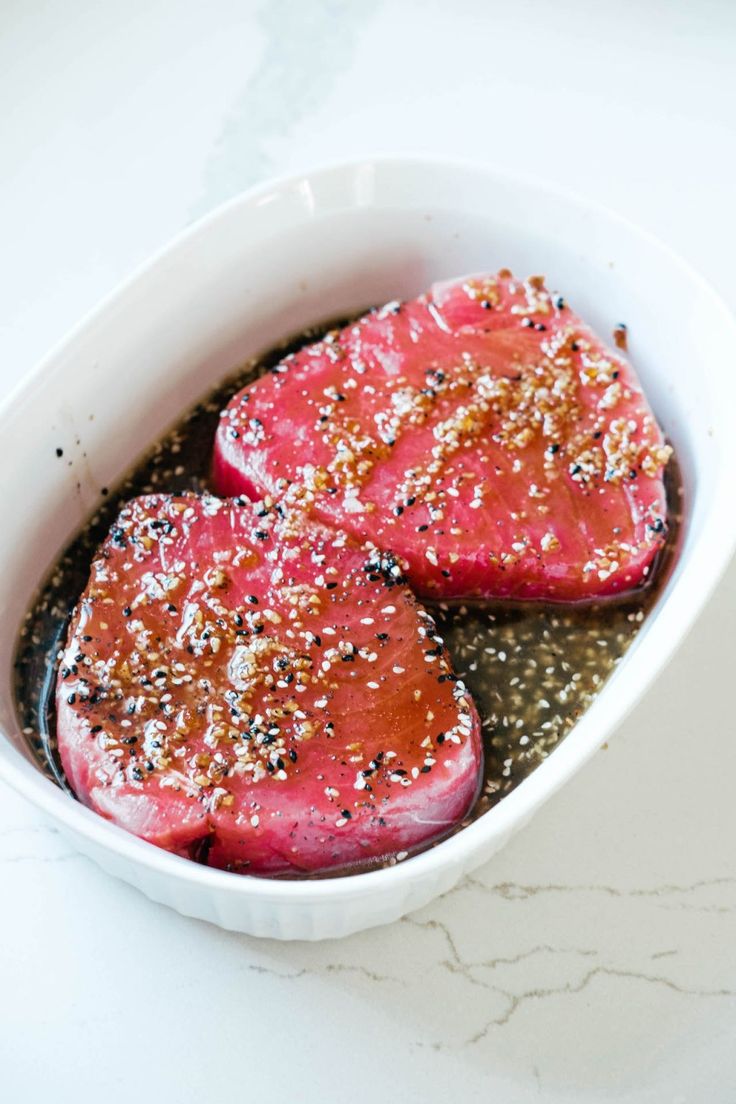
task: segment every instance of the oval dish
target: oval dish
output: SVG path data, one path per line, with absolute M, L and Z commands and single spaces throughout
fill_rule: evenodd
M 323 939 L 385 923 L 423 905 L 491 856 L 605 741 L 675 651 L 716 583 L 736 544 L 736 514 L 733 508 L 736 443 L 732 422 L 736 398 L 736 323 L 728 310 L 704 281 L 665 247 L 618 216 L 554 189 L 470 166 L 417 160 L 368 160 L 307 173 L 248 191 L 184 233 L 90 315 L 11 395 L 0 412 L 0 431 L 16 475 L 5 477 L 5 522 L 0 533 L 0 599 L 5 629 L 0 645 L 0 776 L 52 817 L 83 853 L 159 902 L 226 928 L 279 939 Z M 65 544 L 95 509 L 103 486 L 113 485 L 182 411 L 248 358 L 317 322 L 353 313 L 374 303 L 415 295 L 438 278 L 506 266 L 521 274 L 541 272 L 602 335 L 623 318 L 629 326 L 631 356 L 658 417 L 676 447 L 685 482 L 685 519 L 677 564 L 636 641 L 590 709 L 542 765 L 488 813 L 434 849 L 391 867 L 359 875 L 308 881 L 271 881 L 209 869 L 150 846 L 110 824 L 66 795 L 38 770 L 19 730 L 13 697 L 13 657 L 18 628 L 32 597 Z

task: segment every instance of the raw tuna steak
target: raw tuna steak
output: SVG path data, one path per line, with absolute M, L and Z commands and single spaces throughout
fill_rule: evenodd
M 90 581 L 73 615 L 57 685 L 58 743 L 64 770 L 79 798 L 107 818 L 159 846 L 222 868 L 267 875 L 320 871 L 399 854 L 442 835 L 467 812 L 478 791 L 482 757 L 477 712 L 462 683 L 454 675 L 432 620 L 401 580 L 394 560 L 362 551 L 345 537 L 260 504 L 185 496 L 151 496 L 134 500 L 123 510 L 92 565 Z
M 267 375 L 238 393 L 223 414 L 216 441 L 213 475 L 218 492 L 299 501 L 317 518 L 392 550 L 403 562 L 410 582 L 421 595 L 432 597 L 485 596 L 575 601 L 627 590 L 641 584 L 666 534 L 666 503 L 662 475 L 669 453 L 632 368 L 623 356 L 606 347 L 560 298 L 549 294 L 540 278 L 518 280 L 504 273 L 437 285 L 414 301 L 390 304 L 284 360 Z

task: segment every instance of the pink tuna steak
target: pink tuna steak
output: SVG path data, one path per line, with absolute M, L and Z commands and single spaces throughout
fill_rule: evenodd
M 195 497 L 151 496 L 135 500 L 123 510 L 93 563 L 89 583 L 73 615 L 57 685 L 58 744 L 64 769 L 79 799 L 106 817 L 156 845 L 225 869 L 268 875 L 314 872 L 374 861 L 422 845 L 447 832 L 468 811 L 478 791 L 482 758 L 477 711 L 455 674 L 430 616 L 417 605 L 391 558 L 364 553 L 343 536 L 259 505 Z
M 213 475 L 219 492 L 298 501 L 315 517 L 396 553 L 416 591 L 427 597 L 481 596 L 576 601 L 628 590 L 642 583 L 666 534 L 666 504 L 662 470 L 670 454 L 631 366 L 623 356 L 606 347 L 559 297 L 549 295 L 540 277 L 520 281 L 506 273 L 437 285 L 414 301 L 390 304 L 285 359 L 271 373 L 242 390 L 223 413 L 216 440 Z

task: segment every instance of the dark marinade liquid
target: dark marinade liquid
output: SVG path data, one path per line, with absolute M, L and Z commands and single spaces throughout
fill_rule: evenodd
M 665 477 L 668 505 L 668 537 L 644 587 L 621 597 L 582 606 L 531 602 L 424 603 L 434 615 L 458 673 L 472 693 L 482 720 L 484 751 L 484 776 L 478 800 L 456 831 L 482 815 L 529 775 L 557 745 L 587 709 L 625 653 L 655 603 L 670 572 L 678 544 L 682 514 L 682 485 L 675 455 L 671 458 Z M 71 794 L 56 748 L 54 695 L 59 653 L 75 603 L 86 585 L 93 556 L 125 501 L 140 494 L 208 491 L 212 448 L 220 412 L 235 391 L 276 365 L 285 355 L 321 337 L 327 329 L 346 324 L 342 321 L 313 329 L 276 348 L 231 377 L 185 415 L 105 498 L 99 509 L 63 553 L 26 615 L 20 634 L 15 664 L 15 693 L 23 734 L 43 772 Z M 334 874 L 355 873 L 342 868 Z

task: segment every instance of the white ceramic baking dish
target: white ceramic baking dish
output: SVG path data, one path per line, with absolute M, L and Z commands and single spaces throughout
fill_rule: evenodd
M 393 920 L 447 890 L 466 872 L 488 859 L 601 745 L 672 655 L 722 572 L 735 543 L 736 405 L 736 326 L 729 312 L 704 282 L 669 250 L 619 217 L 556 190 L 478 168 L 415 160 L 367 160 L 285 179 L 245 193 L 181 235 L 80 325 L 11 396 L 0 413 L 0 434 L 8 459 L 2 493 L 4 522 L 0 530 L 0 604 L 4 629 L 0 643 L 0 775 L 55 820 L 83 852 L 157 901 L 228 928 L 283 939 L 329 938 Z M 110 824 L 63 793 L 37 770 L 20 734 L 12 692 L 12 666 L 17 628 L 34 593 L 63 546 L 94 509 L 103 486 L 113 484 L 185 408 L 246 359 L 307 325 L 422 290 L 434 279 L 503 266 L 522 274 L 542 272 L 603 335 L 622 319 L 629 325 L 630 351 L 659 417 L 676 446 L 684 474 L 687 516 L 677 565 L 651 617 L 598 700 L 546 762 L 493 810 L 440 846 L 396 866 L 362 875 L 303 882 L 274 882 L 212 870 L 154 848 Z

